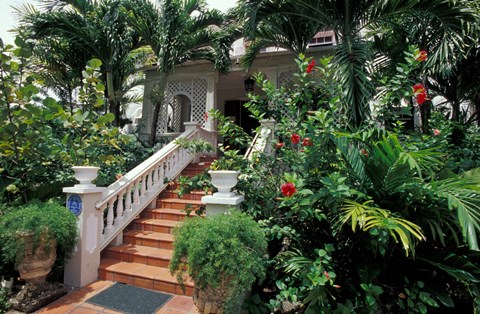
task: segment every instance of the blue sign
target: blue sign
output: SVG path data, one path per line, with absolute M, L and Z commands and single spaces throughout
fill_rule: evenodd
M 82 201 L 80 196 L 76 194 L 71 194 L 67 200 L 67 208 L 73 213 L 77 216 L 79 216 L 82 211 Z

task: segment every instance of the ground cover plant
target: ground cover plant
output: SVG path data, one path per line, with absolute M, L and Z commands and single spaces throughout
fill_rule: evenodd
M 435 128 L 424 134 L 403 129 L 400 123 L 378 128 L 376 122 L 351 130 L 342 118 L 338 86 L 334 82 L 328 60 L 321 60 L 317 67 L 312 59 L 300 59 L 296 82 L 292 88 L 282 87 L 278 90 L 260 76 L 256 78 L 265 95 L 254 96 L 249 106 L 252 114 L 259 118 L 277 118 L 275 152 L 273 156 L 258 153 L 242 171 L 237 189 L 247 197 L 241 209 L 255 218 L 265 231 L 269 240 L 269 269 L 266 281 L 255 287 L 248 307 L 251 313 L 285 312 L 296 311 L 308 313 L 383 313 L 472 312 L 479 309 L 480 304 L 478 283 L 480 279 L 478 236 L 480 229 L 480 178 L 476 163 L 462 162 L 454 138 L 455 127 L 440 115 L 430 121 Z M 405 55 L 405 61 L 398 72 L 408 74 L 401 80 L 384 80 L 385 86 L 390 87 L 380 104 L 400 101 L 403 96 L 415 99 L 418 107 L 430 96 L 416 81 L 416 69 L 424 60 L 425 53 L 412 47 Z M 230 162 L 235 158 L 242 164 L 242 156 L 236 151 L 227 156 Z M 219 134 L 227 136 L 229 131 L 220 125 Z M 465 131 L 466 143 L 475 138 Z

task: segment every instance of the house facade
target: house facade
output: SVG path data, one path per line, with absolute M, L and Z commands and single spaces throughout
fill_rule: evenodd
M 169 139 L 184 131 L 184 122 L 195 122 L 200 124 L 208 130 L 216 130 L 215 122 L 207 113 L 212 109 L 217 109 L 248 131 L 256 127 L 256 121 L 250 117 L 243 104 L 248 101 L 247 92 L 245 88 L 246 82 L 254 73 L 261 73 L 277 87 L 291 80 L 293 74 L 297 69 L 294 53 L 275 48 L 269 48 L 258 55 L 250 69 L 246 71 L 239 65 L 239 59 L 244 52 L 243 39 L 240 45 L 234 45 L 232 51 L 232 66 L 228 74 L 220 75 L 214 70 L 212 64 L 207 61 L 190 62 L 177 66 L 173 74 L 169 75 L 165 95 L 165 100 L 161 108 L 157 125 L 157 139 Z M 145 69 L 146 78 L 141 119 L 137 126 L 141 138 L 148 138 L 153 111 L 153 104 L 160 101 L 156 87 L 160 83 L 161 75 L 155 67 Z M 332 53 L 332 43 L 324 40 L 324 44 L 320 45 L 316 42 L 308 50 L 306 56 L 318 59 Z M 254 93 L 261 92 L 259 86 L 254 86 Z

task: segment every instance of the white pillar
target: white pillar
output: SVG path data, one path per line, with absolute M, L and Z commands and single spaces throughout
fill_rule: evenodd
M 98 279 L 98 270 L 100 263 L 100 243 L 103 224 L 103 211 L 96 209 L 95 204 L 102 199 L 102 192 L 107 188 L 92 186 L 94 187 L 72 187 L 64 188 L 63 192 L 67 194 L 67 207 L 76 214 L 78 219 L 79 237 L 75 250 L 72 256 L 66 263 L 64 273 L 64 282 L 71 286 L 78 287 L 82 287 Z
M 207 83 L 207 87 L 206 106 L 205 110 L 208 114 L 209 110 L 216 109 L 215 102 L 216 104 L 216 78 L 213 74 L 208 76 L 202 77 Z M 205 122 L 205 129 L 209 131 L 214 131 L 215 129 L 215 123 L 213 118 L 208 115 L 208 117 Z

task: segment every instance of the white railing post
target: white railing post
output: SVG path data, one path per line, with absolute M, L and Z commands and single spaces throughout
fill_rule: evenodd
M 264 152 L 268 155 L 270 155 L 273 151 L 272 143 L 275 138 L 275 135 L 276 121 L 272 119 L 270 120 L 264 119 L 266 120 L 261 120 L 260 123 L 262 127 L 262 131 L 270 130 L 269 132 L 267 131 L 265 135 L 268 138 L 264 139 L 266 140 L 266 145 L 264 148 Z
M 194 122 L 184 122 L 185 130 L 186 132 L 191 131 L 192 131 L 192 133 L 200 129 L 201 127 L 202 126 L 198 123 Z M 195 163 L 199 163 L 200 159 L 200 156 L 197 152 L 197 154 L 195 154 L 192 162 Z
M 98 279 L 98 270 L 100 263 L 100 247 L 102 239 L 103 219 L 103 211 L 96 210 L 96 203 L 102 199 L 102 193 L 107 188 L 93 186 L 89 187 L 79 187 L 78 186 L 64 188 L 63 192 L 67 194 L 67 206 L 71 211 L 75 213 L 78 219 L 79 237 L 75 250 L 72 256 L 66 263 L 64 273 L 64 280 L 65 284 L 75 287 L 82 287 Z

